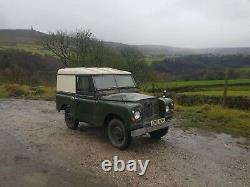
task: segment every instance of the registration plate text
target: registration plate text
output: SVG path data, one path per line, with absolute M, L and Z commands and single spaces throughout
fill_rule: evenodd
M 161 119 L 153 120 L 151 121 L 150 124 L 152 127 L 155 126 L 165 123 L 165 118 L 159 118 Z

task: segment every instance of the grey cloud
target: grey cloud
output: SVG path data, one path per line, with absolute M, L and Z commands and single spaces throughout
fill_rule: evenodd
M 47 32 L 62 29 L 73 30 L 76 28 L 85 28 L 89 29 L 99 38 L 105 40 L 121 42 L 132 44 L 156 44 L 177 46 L 184 47 L 203 47 L 250 46 L 250 1 L 248 0 L 164 0 L 104 0 L 106 1 L 90 0 L 15 0 L 3 1 L 1 3 L 0 24 L 0 28 L 4 28 L 8 26 L 12 28 L 29 28 L 31 24 L 36 29 Z

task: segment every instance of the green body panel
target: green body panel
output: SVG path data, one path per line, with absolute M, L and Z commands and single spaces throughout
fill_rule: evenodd
M 147 121 L 143 121 L 145 120 L 143 118 L 137 121 L 133 121 L 133 115 L 132 111 L 138 111 L 142 112 L 143 108 L 142 104 L 138 101 L 145 99 L 151 99 L 155 97 L 137 93 L 120 93 L 101 97 L 89 96 L 85 96 L 77 94 L 71 94 L 63 92 L 58 92 L 56 95 L 56 106 L 58 111 L 63 110 L 68 104 L 72 109 L 73 114 L 76 119 L 80 121 L 89 123 L 96 126 L 101 126 L 105 125 L 105 120 L 110 117 L 118 117 L 123 121 L 125 125 L 127 125 L 129 130 L 137 129 L 143 127 L 143 124 L 152 120 L 163 117 L 170 118 L 172 117 L 172 113 L 166 114 L 165 107 L 168 104 L 172 102 L 172 100 L 168 98 L 159 98 L 159 116 L 152 116 L 152 118 L 147 118 Z
M 136 103 L 132 103 L 120 102 L 113 101 L 99 100 L 97 104 L 96 111 L 96 125 L 100 126 L 104 125 L 105 119 L 106 117 L 110 116 L 110 115 L 119 117 L 128 127 L 128 129 L 132 128 L 129 126 L 133 125 L 132 118 L 132 110 L 141 107 L 140 104 Z
M 71 106 L 72 109 L 74 113 L 73 112 L 74 117 L 80 121 L 85 122 L 92 124 L 96 126 L 100 126 L 104 125 L 104 124 L 106 117 L 110 116 L 110 115 L 119 117 L 125 124 L 129 126 L 129 130 L 132 122 L 131 120 L 132 118 L 132 109 L 136 109 L 141 110 L 141 105 L 138 103 L 129 102 L 111 101 L 99 99 L 93 98 L 95 97 L 86 96 L 82 96 L 75 94 L 71 94 L 59 92 L 56 95 L 56 107 L 58 111 L 63 110 L 64 110 L 66 106 Z
M 96 104 L 97 102 L 93 96 L 87 96 L 77 95 L 76 93 L 74 100 L 76 104 L 75 105 L 76 112 L 75 113 L 76 118 L 80 121 L 82 121 L 93 124 L 95 123 L 96 109 Z
M 142 100 L 156 98 L 156 97 L 143 94 L 138 93 L 136 92 L 128 93 L 124 92 L 126 93 L 117 93 L 104 96 L 102 98 L 106 100 L 119 101 L 136 102 L 140 100 Z
M 71 93 L 61 92 L 57 92 L 56 95 L 56 107 L 57 111 L 64 110 L 67 105 L 70 105 L 71 107 L 72 103 L 72 97 L 75 95 Z

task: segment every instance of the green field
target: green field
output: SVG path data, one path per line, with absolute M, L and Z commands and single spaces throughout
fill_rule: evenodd
M 245 73 L 250 73 L 250 67 L 242 67 L 244 68 L 240 68 L 240 72 L 241 71 Z
M 144 85 L 147 86 L 152 86 L 153 83 L 156 87 L 174 88 L 179 87 L 199 86 L 200 87 L 205 86 L 203 87 L 209 86 L 213 86 L 224 85 L 225 80 L 206 80 L 204 81 L 174 81 L 168 82 L 166 81 L 162 82 L 158 82 L 148 83 Z M 228 85 L 234 85 L 249 84 L 250 86 L 250 79 L 236 79 L 234 80 L 228 80 Z
M 190 95 L 200 95 L 215 96 L 223 96 L 224 91 L 223 93 L 223 91 L 201 91 L 197 92 L 185 92 L 181 94 Z M 233 91 L 229 90 L 227 93 L 228 96 L 250 96 L 250 91 Z
M 162 61 L 168 56 L 160 55 L 155 56 L 151 55 L 147 55 L 143 58 L 145 59 L 145 63 L 148 63 L 146 64 L 151 65 L 153 63 Z
M 184 92 L 180 94 L 191 95 L 198 95 L 215 96 L 223 96 L 224 94 L 224 86 L 221 86 L 217 87 L 212 87 L 204 88 L 203 90 L 195 91 Z M 250 85 L 243 86 L 239 86 L 235 85 L 237 86 L 228 86 L 227 96 L 249 96 L 250 98 Z
M 206 90 L 194 91 L 184 92 L 180 94 L 191 95 L 198 95 L 215 96 L 223 96 L 224 92 L 224 87 L 222 86 L 220 87 L 211 87 L 204 89 Z M 228 88 L 227 95 L 230 96 L 249 96 L 250 98 L 250 85 L 248 86 L 229 86 Z
M 146 92 L 152 92 L 154 89 L 156 92 L 161 91 L 166 89 L 166 90 L 170 89 L 171 90 L 183 88 L 187 88 L 188 90 L 191 88 L 195 88 L 203 90 L 211 89 L 214 90 L 214 88 L 218 90 L 219 89 L 223 89 L 221 88 L 224 84 L 224 80 L 206 80 L 204 81 L 182 81 L 162 82 L 157 82 L 147 83 L 143 85 L 142 86 L 142 90 Z M 250 79 L 237 79 L 235 80 L 228 80 L 228 85 L 231 86 L 241 86 L 239 87 L 246 86 L 250 85 Z

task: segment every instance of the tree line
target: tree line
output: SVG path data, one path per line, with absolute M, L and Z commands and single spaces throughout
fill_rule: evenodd
M 53 53 L 63 63 L 64 67 L 108 67 L 120 69 L 129 71 L 133 73 L 135 78 L 138 83 L 142 83 L 153 79 L 154 74 L 150 67 L 144 62 L 144 56 L 139 51 L 134 48 L 130 47 L 124 47 L 118 50 L 115 50 L 109 47 L 102 41 L 96 38 L 90 31 L 86 30 L 78 30 L 74 32 L 58 31 L 49 33 L 44 39 L 43 42 L 44 47 Z
M 131 47 L 125 45 L 120 48 L 114 48 L 109 46 L 104 42 L 98 39 L 88 30 L 78 30 L 74 32 L 60 31 L 53 32 L 48 34 L 43 37 L 42 42 L 43 47 L 54 55 L 44 56 L 21 50 L 13 49 L 6 49 L 0 50 L 0 83 L 15 83 L 31 85 L 55 85 L 56 81 L 56 74 L 58 69 L 64 67 L 109 67 L 129 71 L 133 73 L 138 84 L 153 80 L 155 74 L 149 66 L 144 61 L 143 55 L 137 50 Z

